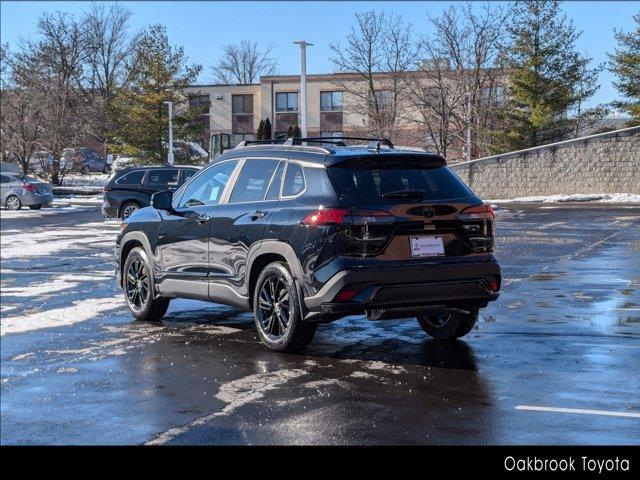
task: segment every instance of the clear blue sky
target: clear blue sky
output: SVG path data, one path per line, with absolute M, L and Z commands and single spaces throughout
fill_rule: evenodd
M 337 2 L 238 2 L 195 1 L 191 2 L 168 1 L 124 2 L 133 13 L 131 24 L 133 29 L 140 30 L 153 22 L 166 25 L 171 43 L 183 45 L 190 60 L 204 66 L 200 80 L 203 84 L 211 80 L 209 67 L 216 62 L 222 46 L 248 38 L 274 46 L 273 54 L 279 61 L 281 73 L 295 73 L 299 71 L 299 49 L 291 41 L 303 39 L 316 44 L 308 50 L 308 73 L 325 73 L 331 71 L 329 44 L 345 37 L 351 26 L 354 13 L 371 9 L 397 13 L 413 23 L 418 32 L 427 33 L 426 10 L 437 14 L 453 2 L 393 2 L 389 1 Z M 613 28 L 630 31 L 633 26 L 632 15 L 640 10 L 640 1 L 568 1 L 562 7 L 583 33 L 578 45 L 579 50 L 593 58 L 594 64 L 605 61 L 607 52 L 613 51 L 615 44 Z M 58 10 L 79 15 L 89 7 L 89 2 L 23 2 L 3 0 L 0 6 L 1 20 L 1 42 L 14 45 L 20 37 L 28 39 L 34 36 L 36 19 L 42 12 Z M 608 72 L 603 72 L 600 78 L 601 88 L 590 104 L 612 101 L 618 95 L 612 84 L 613 76 Z

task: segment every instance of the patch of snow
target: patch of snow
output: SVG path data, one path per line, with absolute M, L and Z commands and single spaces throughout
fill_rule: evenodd
M 0 335 L 4 335 L 10 333 L 19 333 L 41 329 L 65 326 L 70 325 L 91 319 L 103 313 L 125 307 L 124 299 L 122 295 L 118 295 L 113 297 L 89 299 L 76 301 L 72 306 L 40 311 L 34 313 L 11 317 L 3 316 L 0 320 Z
M 81 224 L 76 228 L 63 230 L 59 229 L 7 235 L 3 235 L 3 240 L 0 251 L 0 257 L 4 259 L 24 257 L 45 256 L 62 251 L 66 251 L 73 248 L 85 248 L 93 246 L 114 245 L 117 234 L 117 228 L 109 229 L 105 228 L 97 229 L 91 224 Z
M 216 398 L 226 403 L 225 407 L 221 411 L 215 412 L 199 418 L 181 427 L 173 428 L 160 434 L 146 444 L 155 445 L 164 444 L 193 427 L 204 425 L 218 417 L 229 415 L 242 406 L 262 399 L 266 392 L 277 389 L 289 381 L 307 374 L 305 370 L 297 369 L 283 370 L 249 375 L 220 385 Z
M 1 288 L 1 294 L 22 297 L 35 297 L 50 294 L 62 290 L 77 287 L 79 282 L 98 281 L 104 281 L 106 277 L 104 276 L 77 275 L 71 274 L 63 274 L 47 280 L 44 284 L 32 284 L 21 287 L 5 287 Z
M 105 186 L 108 182 L 110 178 L 111 174 L 94 173 L 85 175 L 76 173 L 72 173 L 65 176 L 62 183 L 62 186 Z
M 508 203 L 512 202 L 523 203 L 554 203 L 577 202 L 589 202 L 612 203 L 640 203 L 640 195 L 635 194 L 623 193 L 603 194 L 565 194 L 541 196 L 519 197 L 511 199 L 497 199 L 485 200 L 485 203 Z
M 53 215 L 75 211 L 83 211 L 90 207 L 90 205 L 85 205 L 87 206 L 65 204 L 65 206 L 60 205 L 51 207 L 44 207 L 39 210 L 33 210 L 25 207 L 19 210 L 10 210 L 4 209 L 0 210 L 0 219 L 4 220 L 28 217 L 40 217 Z

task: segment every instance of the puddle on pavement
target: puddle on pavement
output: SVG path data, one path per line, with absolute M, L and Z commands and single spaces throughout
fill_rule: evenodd
M 564 272 L 540 272 L 542 273 L 537 273 L 529 277 L 530 280 L 539 281 L 544 281 L 555 280 L 561 278 L 567 274 Z

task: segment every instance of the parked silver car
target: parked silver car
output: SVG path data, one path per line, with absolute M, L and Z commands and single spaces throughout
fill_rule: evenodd
M 12 210 L 18 210 L 23 206 L 27 206 L 32 209 L 37 209 L 51 204 L 53 200 L 52 188 L 50 184 L 34 176 L 26 176 L 20 173 L 14 173 L 2 172 L 0 175 L 0 203 L 6 208 Z

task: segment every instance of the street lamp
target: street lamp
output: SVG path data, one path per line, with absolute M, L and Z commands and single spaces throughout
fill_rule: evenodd
M 307 114 L 306 91 L 306 47 L 314 45 L 303 40 L 293 42 L 295 44 L 300 45 L 301 53 L 301 74 L 300 78 L 301 102 L 301 131 L 302 137 L 307 137 Z
M 168 105 L 169 121 L 169 141 L 168 152 L 167 163 L 170 165 L 174 165 L 173 138 L 172 124 L 173 108 L 173 103 L 170 101 L 165 101 L 164 104 Z

